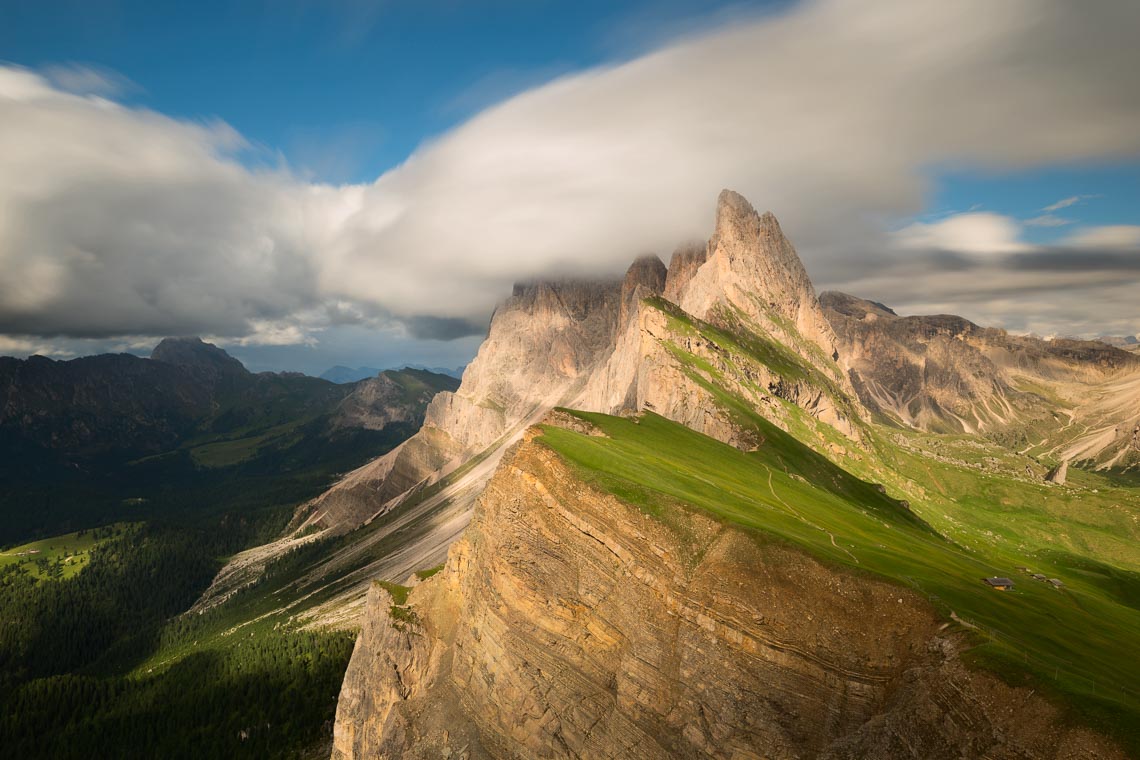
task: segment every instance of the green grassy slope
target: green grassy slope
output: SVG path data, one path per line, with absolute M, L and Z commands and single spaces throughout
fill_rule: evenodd
M 968 657 L 1016 683 L 1031 681 L 1090 723 L 1118 737 L 1140 755 L 1140 661 L 1133 655 L 1140 643 L 1140 490 L 1117 478 L 1073 470 L 1067 488 L 1041 482 L 1036 461 L 992 441 L 968 436 L 915 433 L 872 423 L 858 423 L 863 445 L 856 445 L 794 405 L 773 398 L 747 381 L 749 363 L 761 363 L 787 379 L 808 378 L 834 398 L 842 395 L 826 378 L 775 342 L 728 318 L 719 327 L 695 320 L 656 298 L 645 303 L 666 313 L 676 339 L 663 338 L 678 367 L 742 428 L 755 430 L 758 449 L 744 453 L 649 413 L 638 421 L 583 414 L 610 437 L 588 437 L 552 426 L 542 439 L 581 470 L 583 477 L 668 522 L 671 510 L 697 507 L 767 538 L 793 543 L 823 560 L 890 579 L 922 592 L 939 612 L 949 618 L 951 612 L 978 628 L 979 642 Z M 718 367 L 684 348 L 696 334 L 720 348 Z M 988 589 L 980 579 L 996 575 L 1014 577 L 1017 590 L 1005 594 Z M 1018 566 L 1064 581 L 1063 591 L 1033 579 Z
M 91 530 L 84 530 L 31 542 L 0 552 L 0 570 L 12 566 L 22 567 L 35 579 L 65 580 L 73 577 L 88 565 L 93 549 L 132 528 L 130 524 L 118 523 Z
M 0 560 L 0 743 L 5 757 L 327 757 L 336 697 L 355 636 L 344 631 L 305 630 L 289 616 L 343 588 L 335 571 L 325 581 L 335 588 L 308 596 L 301 607 L 281 608 L 314 590 L 286 586 L 333 548 L 327 541 L 282 559 L 262 583 L 205 615 L 183 614 L 203 592 L 229 555 L 272 539 L 285 527 L 298 504 L 321 493 L 338 475 L 393 447 L 414 432 L 414 424 L 394 424 L 382 431 L 346 430 L 327 436 L 327 404 L 311 402 L 306 378 L 270 378 L 266 396 L 234 396 L 183 445 L 167 453 L 116 464 L 109 474 L 0 489 L 0 508 L 27 517 L 26 524 L 3 526 L 20 541 L 33 530 L 44 532 L 62 514 L 74 528 L 125 519 L 138 520 L 133 529 L 104 539 L 110 525 L 3 550 Z M 431 373 L 398 373 L 401 391 L 416 400 L 435 391 Z M 56 556 L 64 560 L 56 581 L 54 571 Z M 34 561 L 48 558 L 46 574 Z M 39 555 L 18 555 L 39 548 Z
M 1085 556 L 1001 542 L 967 547 L 938 534 L 921 516 L 940 504 L 937 500 L 907 509 L 869 483 L 863 482 L 761 419 L 753 420 L 766 440 L 756 451 L 745 453 L 650 413 L 634 420 L 574 412 L 600 428 L 608 437 L 593 437 L 549 426 L 540 439 L 580 470 L 582 477 L 667 522 L 671 510 L 696 507 L 756 533 L 758 537 L 788 541 L 826 562 L 890 579 L 918 590 L 946 617 L 952 612 L 980 627 L 982 640 L 969 657 L 1016 683 L 1031 681 L 1061 699 L 1084 719 L 1124 740 L 1135 752 L 1140 746 L 1140 663 L 1134 655 L 1140 643 L 1140 611 L 1136 573 Z M 944 469 L 939 477 L 957 476 L 956 493 L 982 499 L 965 483 L 974 482 L 980 495 L 993 486 L 964 469 Z M 979 505 L 958 509 L 953 519 L 985 534 L 991 513 Z M 1017 572 L 1015 566 L 1031 563 L 1034 569 L 1064 578 L 1067 589 L 1060 591 Z M 1004 574 L 1019 580 L 1015 591 L 1001 594 L 983 585 L 980 578 Z M 1031 514 L 1038 506 L 1030 489 L 1019 508 Z M 1065 529 L 1077 534 L 1086 529 L 1075 519 Z M 1004 483 L 1011 496 L 1022 491 L 1022 484 Z M 1139 506 L 1135 494 L 1113 494 L 1130 497 L 1133 510 Z

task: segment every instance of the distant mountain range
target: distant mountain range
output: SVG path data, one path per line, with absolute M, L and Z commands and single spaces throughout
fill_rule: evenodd
M 342 365 L 337 365 L 320 374 L 320 378 L 338 384 L 352 383 L 367 378 L 374 377 L 385 370 L 365 366 L 353 368 Z M 426 371 L 459 379 L 462 375 L 465 365 L 454 368 L 433 367 L 417 364 L 407 364 L 400 366 L 397 370 L 411 369 Z
M 81 486 L 85 483 L 144 479 L 150 470 L 176 468 L 181 473 L 294 462 L 291 466 L 304 468 L 334 462 L 352 463 L 366 452 L 382 453 L 416 431 L 429 401 L 438 391 L 456 389 L 457 379 L 423 370 L 386 371 L 351 384 L 338 384 L 296 373 L 252 373 L 222 349 L 196 338 L 168 338 L 159 343 L 148 359 L 128 354 L 109 354 L 59 361 L 37 356 L 24 360 L 0 356 L 0 457 L 7 465 L 0 469 L 0 508 L 19 497 L 23 483 L 44 491 L 45 484 Z M 80 508 L 74 498 L 47 498 L 47 506 L 34 515 L 23 509 L 5 510 L 0 540 L 25 536 L 25 529 L 50 530 L 54 513 L 65 527 Z
M 1140 352 L 1140 337 L 1133 335 L 1131 336 L 1102 336 L 1097 338 L 1098 341 L 1132 352 Z

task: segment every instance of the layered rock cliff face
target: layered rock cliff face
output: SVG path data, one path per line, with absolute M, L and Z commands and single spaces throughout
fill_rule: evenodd
M 794 248 L 784 235 L 776 218 L 770 213 L 758 214 L 742 196 L 727 190 L 722 192 L 718 202 L 715 231 L 708 245 L 706 260 L 684 286 L 675 286 L 678 305 L 692 316 L 714 323 L 723 312 L 738 312 L 754 330 L 759 329 L 832 373 L 837 383 L 849 390 L 844 373 L 838 371 L 835 362 L 840 359 L 836 337 L 818 302 L 813 286 Z M 683 273 L 687 266 L 680 264 L 677 269 Z
M 413 590 L 405 606 L 374 585 L 339 701 L 334 736 L 334 758 L 429 757 L 1018 758 L 1122 757 L 1116 746 L 1070 723 L 1047 700 L 962 665 L 968 633 L 942 623 L 926 599 L 868 575 L 829 567 L 784 544 L 773 543 L 678 504 L 659 520 L 600 490 L 580 468 L 568 466 L 529 429 L 519 440 L 495 431 L 524 429 L 552 404 L 627 416 L 648 410 L 746 451 L 765 446 L 771 423 L 839 462 L 876 456 L 856 441 L 868 425 L 854 389 L 878 412 L 920 396 L 930 415 L 951 419 L 954 397 L 983 401 L 994 420 L 1036 407 L 1042 397 L 1014 385 L 1025 377 L 1128 380 L 1130 371 L 1117 354 L 1063 342 L 1040 346 L 948 316 L 907 322 L 882 305 L 831 296 L 826 315 L 798 258 L 771 215 L 759 215 L 740 197 L 726 191 L 719 200 L 715 233 L 706 246 L 686 246 L 676 252 L 667 270 L 654 256 L 640 259 L 599 298 L 565 299 L 550 285 L 521 286 L 492 323 L 493 346 L 472 365 L 458 394 L 439 398 L 415 446 L 452 457 L 437 473 L 470 456 L 475 442 L 506 454 L 483 467 L 473 520 L 450 550 L 445 570 Z M 544 420 L 590 434 L 603 434 L 582 419 L 556 411 Z
M 413 590 L 406 606 L 396 606 L 383 588 L 373 588 L 364 625 L 345 678 L 334 731 L 334 758 L 537 757 L 656 758 L 689 757 L 740 758 L 1008 758 L 1121 757 L 1119 752 L 1094 735 L 1061 721 L 1055 708 L 1034 694 L 964 668 L 956 655 L 963 640 L 938 621 L 923 599 L 892 585 L 830 569 L 788 547 L 767 543 L 696 513 L 678 511 L 669 527 L 584 483 L 548 448 L 528 438 L 509 454 L 481 497 L 474 521 L 452 550 L 445 570 Z
M 1135 401 L 1140 400 L 1140 358 L 1102 342 L 1011 335 L 1003 330 L 981 327 L 960 317 L 946 315 L 901 317 L 884 305 L 831 291 L 820 296 L 825 312 L 840 340 L 840 349 L 849 364 L 856 389 L 865 405 L 907 425 L 940 432 L 1004 433 L 1048 425 L 1036 435 L 1050 440 L 1049 454 L 1058 459 L 1083 459 L 1116 467 L 1136 460 L 1129 452 L 1130 432 L 1140 421 Z M 1052 423 L 1062 415 L 1068 418 L 1065 425 Z
M 730 395 L 749 399 L 760 413 L 781 426 L 783 413 L 772 401 L 774 396 L 799 406 L 854 440 L 860 437 L 858 422 L 861 412 L 846 374 L 837 362 L 836 341 L 799 258 L 771 214 L 759 215 L 741 196 L 727 190 L 719 197 L 715 233 L 704 250 L 690 246 L 677 250 L 667 272 L 659 260 L 640 259 L 628 270 L 622 292 L 638 296 L 624 299 L 615 349 L 573 403 L 574 408 L 618 414 L 649 410 L 740 448 L 755 446 L 755 438 L 735 423 L 709 386 L 717 386 Z M 733 350 L 710 336 L 719 329 L 748 337 L 754 350 Z
M 839 293 L 823 293 L 821 301 L 841 341 L 861 399 L 868 407 L 897 417 L 906 424 L 929 430 L 975 431 L 988 425 L 999 424 L 1013 413 L 1009 399 L 1015 392 L 996 364 L 968 340 L 981 329 L 965 320 L 950 317 L 902 318 L 885 306 Z
M 578 391 L 585 378 L 611 351 L 622 300 L 621 283 L 614 281 L 566 281 L 517 284 L 512 296 L 495 311 L 487 337 L 474 360 L 466 367 L 460 387 L 453 393 L 443 392 L 433 397 L 420 432 L 388 454 L 348 475 L 322 496 L 300 509 L 297 522 L 308 522 L 340 532 L 348 531 L 398 502 L 410 489 L 434 482 L 490 448 L 503 445 L 507 439 L 559 403 L 564 403 Z
M 705 378 L 698 378 L 674 349 L 678 346 L 715 369 L 731 392 L 751 397 L 781 425 L 779 408 L 766 402 L 776 397 L 800 406 L 849 437 L 858 440 L 860 410 L 846 373 L 837 362 L 836 341 L 800 260 L 771 214 L 760 215 L 738 194 L 725 190 L 719 197 L 713 236 L 706 246 L 684 245 L 675 252 L 668 270 L 655 255 L 638 258 L 620 282 L 576 281 L 524 283 L 495 312 L 487 338 L 455 393 L 440 393 L 429 406 L 422 431 L 391 453 L 353 473 L 299 512 L 298 519 L 344 532 L 396 505 L 413 489 L 438 481 L 472 458 L 500 451 L 505 443 L 556 405 L 615 414 L 650 410 L 744 449 L 756 444 L 718 404 Z M 791 363 L 811 371 L 729 354 L 691 325 L 683 325 L 646 300 L 655 298 L 667 300 L 682 322 L 699 322 L 753 335 L 790 353 Z

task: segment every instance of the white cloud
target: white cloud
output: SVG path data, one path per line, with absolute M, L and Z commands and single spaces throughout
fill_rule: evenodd
M 1027 219 L 1024 223 L 1029 226 L 1050 227 L 1056 227 L 1065 226 L 1073 223 L 1073 220 L 1066 218 L 1057 216 L 1053 214 L 1046 214 Z
M 967 212 L 930 223 L 914 223 L 894 232 L 894 241 L 899 247 L 913 249 L 946 251 L 978 255 L 1018 253 L 1029 250 L 1029 246 L 1020 240 L 1020 225 L 1013 218 L 989 212 Z
M 106 68 L 87 64 L 67 63 L 47 66 L 41 72 L 60 90 L 79 95 L 92 95 L 104 97 L 116 97 L 139 89 L 138 85 L 118 72 Z
M 1083 228 L 1064 240 L 1066 244 L 1076 247 L 1084 247 L 1114 249 L 1140 249 L 1140 225 L 1111 225 Z
M 181 122 L 144 110 L 127 108 L 102 98 L 65 93 L 27 70 L 0 67 L 0 270 L 0 332 L 31 334 L 107 335 L 203 332 L 245 333 L 254 319 L 280 318 L 315 301 L 315 248 L 306 244 L 313 218 L 327 218 L 326 199 L 333 193 L 325 188 L 300 186 L 286 175 L 246 170 L 232 158 L 244 143 L 226 124 Z
M 845 282 L 868 267 L 906 267 L 906 257 L 890 253 L 882 223 L 920 210 L 933 166 L 1009 169 L 1140 154 L 1140 52 L 1132 31 L 1140 26 L 1140 3 L 1118 1 L 993 0 L 814 0 L 772 17 L 702 33 L 623 64 L 567 76 L 496 105 L 428 144 L 370 185 L 332 187 L 307 183 L 287 171 L 251 170 L 238 161 L 243 139 L 223 124 L 181 121 L 88 94 L 74 95 L 23 69 L 0 70 L 0 333 L 85 336 L 204 333 L 239 339 L 291 340 L 308 334 L 306 314 L 326 312 L 328 321 L 395 318 L 418 330 L 454 336 L 468 320 L 480 324 L 514 279 L 557 273 L 619 273 L 634 255 L 710 234 L 713 201 L 721 187 L 732 187 L 779 215 L 819 282 Z M 1023 248 L 1012 221 L 982 212 L 910 228 L 902 239 L 977 253 L 1013 253 Z
M 54 345 L 49 342 L 38 339 L 15 336 L 0 335 L 0 356 L 27 356 L 36 355 L 66 358 L 74 356 L 74 352 L 66 348 Z
M 1075 205 L 1087 196 L 1082 196 L 1078 195 L 1069 197 L 1059 200 L 1054 203 L 1044 207 L 1041 210 L 1048 213 L 1054 212 Z
M 315 346 L 318 341 L 314 336 L 299 325 L 286 321 L 252 320 L 250 324 L 250 333 L 237 338 L 228 339 L 223 336 L 212 336 L 204 339 L 208 342 L 213 342 L 224 345 L 251 346 L 285 346 L 300 345 Z

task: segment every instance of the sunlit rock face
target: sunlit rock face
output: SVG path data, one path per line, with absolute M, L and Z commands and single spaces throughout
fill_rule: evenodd
M 1036 445 L 1052 459 L 1076 461 L 1100 468 L 1126 468 L 1140 463 L 1140 449 L 1135 444 L 1134 432 L 1140 424 L 1140 357 L 1104 342 L 1058 338 L 1047 340 L 980 326 L 954 315 L 900 316 L 885 305 L 833 291 L 820 296 L 863 405 L 903 425 L 929 431 L 978 433 L 991 436 L 1020 450 Z
M 451 551 L 445 570 L 412 591 L 407 609 L 393 609 L 389 594 L 375 587 L 338 703 L 333 758 L 541 757 L 656 758 L 694 757 L 955 758 L 1122 757 L 1117 751 L 1086 731 L 1068 726 L 1054 707 L 1028 690 L 1010 688 L 991 676 L 965 670 L 957 657 L 962 635 L 946 632 L 923 598 L 889 584 L 829 569 L 795 550 L 767 543 L 699 514 L 679 512 L 670 527 L 580 481 L 549 448 L 527 439 L 506 457 L 480 499 L 473 522 Z
M 348 475 L 322 496 L 301 508 L 296 523 L 312 520 L 341 533 L 352 529 L 398 501 L 409 489 L 436 480 L 477 455 L 497 445 L 528 420 L 577 394 L 586 377 L 612 350 L 620 310 L 622 284 L 618 281 L 565 280 L 532 282 L 516 285 L 513 295 L 496 309 L 487 336 L 474 360 L 467 367 L 457 391 L 438 393 L 428 407 L 422 430 L 394 451 Z
M 557 405 L 621 415 L 653 412 L 746 451 L 764 444 L 757 427 L 740 423 L 740 407 L 788 431 L 794 418 L 806 445 L 858 453 L 867 412 L 849 378 L 850 332 L 834 331 L 794 250 L 770 214 L 759 215 L 741 196 L 725 191 L 719 200 L 714 233 L 707 245 L 681 247 L 667 268 L 655 257 L 638 258 L 621 282 L 523 284 L 495 315 L 489 336 L 457 393 L 437 396 L 421 434 L 407 444 L 380 482 L 387 487 L 401 462 L 428 451 L 416 473 L 445 468 L 510 439 L 503 431 L 524 429 L 481 484 L 471 523 L 451 548 L 444 571 L 414 589 L 405 608 L 375 586 L 338 703 L 333 758 L 526 757 L 591 758 L 1015 758 L 1122 757 L 1118 750 L 1090 732 L 1072 726 L 1047 700 L 962 665 L 963 633 L 946 628 L 925 598 L 868 576 L 826 566 L 791 547 L 757 540 L 755 535 L 680 507 L 660 521 L 604 492 L 537 439 L 535 421 L 600 435 L 588 422 L 548 408 Z M 886 324 L 896 317 L 883 306 L 863 310 Z M 935 333 L 968 329 L 951 320 L 929 326 Z
M 299 512 L 296 522 L 315 521 L 343 533 L 395 505 L 410 490 L 441 478 L 472 458 L 500 446 L 558 404 L 611 414 L 651 410 L 744 449 L 756 443 L 733 423 L 668 350 L 679 339 L 722 370 L 736 374 L 741 361 L 729 361 L 715 344 L 694 344 L 691 338 L 675 334 L 662 310 L 646 306 L 646 299 L 663 298 L 684 310 L 686 317 L 757 333 L 788 348 L 801 362 L 816 368 L 826 381 L 791 378 L 756 361 L 732 383 L 765 388 L 764 395 L 792 401 L 852 439 L 858 439 L 858 402 L 836 357 L 836 342 L 800 260 L 771 214 L 760 215 L 738 194 L 724 190 L 718 202 L 713 236 L 706 245 L 684 245 L 675 252 L 668 270 L 655 254 L 636 258 L 622 280 L 561 280 L 520 283 L 494 314 L 487 337 L 455 393 L 439 393 L 428 407 L 422 431 L 393 452 L 353 473 Z

